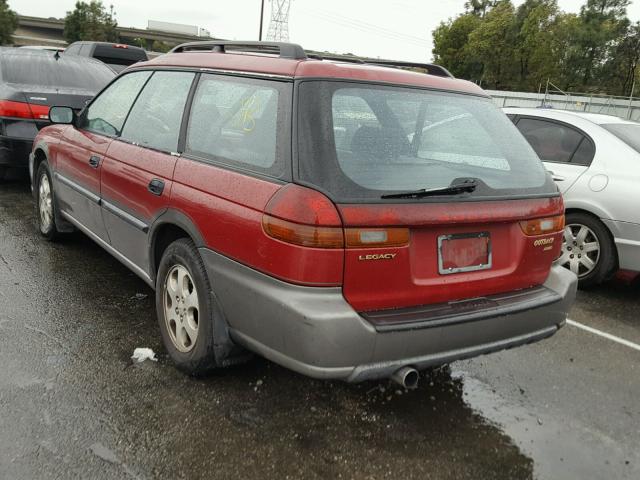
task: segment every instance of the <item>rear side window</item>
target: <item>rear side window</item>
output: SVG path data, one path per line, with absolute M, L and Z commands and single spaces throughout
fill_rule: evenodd
M 300 84 L 298 124 L 298 173 L 301 181 L 321 188 L 338 202 L 378 201 L 389 193 L 442 188 L 467 179 L 475 179 L 479 185 L 472 197 L 502 197 L 506 195 L 553 194 L 556 189 L 549 182 L 540 161 L 509 119 L 487 99 L 473 96 L 431 91 L 424 89 L 353 84 L 341 82 L 305 81 Z
M 0 65 L 4 82 L 18 84 L 50 87 L 55 88 L 74 88 L 95 93 L 99 91 L 112 80 L 115 75 L 113 71 L 106 66 L 98 62 L 81 58 L 72 55 L 66 56 L 62 53 L 56 61 L 55 52 L 39 51 L 26 51 L 17 53 L 5 53 L 0 56 Z
M 289 135 L 287 125 L 290 125 L 290 93 L 291 85 L 287 83 L 249 79 L 243 79 L 206 74 L 201 77 L 191 108 L 186 145 L 186 152 L 195 156 L 273 176 L 281 176 L 290 150 Z
M 637 151 L 640 152 L 640 124 L 624 124 L 621 123 L 617 124 L 604 124 L 600 126 L 612 133 L 624 142 Z
M 577 151 L 585 138 L 580 132 L 566 125 L 560 123 L 537 119 L 527 118 L 522 118 L 517 122 L 517 127 L 521 132 L 539 156 L 541 160 L 553 162 L 567 163 L 571 162 L 574 155 Z M 583 162 L 590 163 L 591 159 L 587 161 L 586 157 L 589 153 L 589 145 L 585 145 L 579 154 L 578 161 Z
M 135 72 L 120 77 L 96 98 L 85 111 L 80 127 L 99 134 L 114 136 L 119 134 L 133 103 L 152 72 Z
M 183 114 L 186 102 L 195 74 L 187 72 L 156 72 L 148 82 L 132 108 L 121 134 L 121 138 L 135 143 L 141 146 L 169 152 L 176 152 L 178 148 L 178 141 Z

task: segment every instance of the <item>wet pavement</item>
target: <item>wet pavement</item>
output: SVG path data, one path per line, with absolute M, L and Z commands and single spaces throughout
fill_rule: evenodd
M 80 233 L 57 244 L 46 243 L 35 232 L 31 197 L 24 183 L 0 184 L 0 479 L 148 478 L 185 479 L 267 478 L 442 479 L 640 479 L 640 351 L 568 325 L 548 341 L 455 364 L 423 375 L 418 390 L 407 392 L 386 381 L 352 385 L 307 379 L 260 358 L 203 379 L 190 379 L 174 369 L 162 348 L 154 312 L 153 291 L 118 262 Z M 570 316 L 573 320 L 640 344 L 640 286 L 614 282 L 595 290 L 581 293 Z M 133 365 L 129 358 L 136 347 L 149 347 L 158 352 L 159 361 Z

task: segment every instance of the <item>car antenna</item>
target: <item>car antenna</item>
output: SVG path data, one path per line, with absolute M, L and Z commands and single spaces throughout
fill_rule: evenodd
M 60 54 L 58 50 L 56 50 L 54 54 L 54 58 L 57 60 L 59 60 L 60 56 Z

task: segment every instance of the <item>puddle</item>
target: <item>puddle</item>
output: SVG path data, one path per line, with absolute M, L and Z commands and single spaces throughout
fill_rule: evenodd
M 525 399 L 513 400 L 504 398 L 494 392 L 491 387 L 462 370 L 453 370 L 451 376 L 463 384 L 463 397 L 466 404 L 508 435 L 526 456 L 533 460 L 533 477 L 540 480 L 609 478 L 622 478 L 635 479 L 639 478 L 640 472 L 616 441 L 595 429 L 581 423 L 574 418 L 562 418 L 554 415 L 553 408 L 547 405 L 541 406 L 529 405 Z

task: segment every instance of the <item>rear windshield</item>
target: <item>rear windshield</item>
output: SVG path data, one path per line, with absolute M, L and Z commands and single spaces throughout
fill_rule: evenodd
M 609 131 L 637 151 L 640 152 L 640 124 L 625 124 L 620 123 L 616 124 L 603 124 L 602 127 Z
M 0 68 L 3 81 L 8 83 L 32 85 L 61 88 L 74 88 L 97 92 L 113 79 L 115 73 L 108 67 L 98 62 L 80 57 L 66 57 L 62 55 L 56 60 L 53 52 L 37 52 L 37 54 L 3 54 L 0 58 Z
M 146 53 L 143 49 L 131 47 L 97 44 L 92 56 L 97 59 L 109 64 L 127 66 L 135 63 L 139 61 L 146 61 L 148 58 Z
M 467 95 L 431 91 L 420 89 L 356 84 L 344 82 L 308 81 L 300 84 L 300 101 L 298 145 L 298 164 L 300 180 L 321 188 L 336 200 L 344 202 L 376 201 L 384 194 L 445 187 L 466 179 L 475 179 L 478 185 L 475 192 L 459 196 L 478 198 L 554 194 L 556 190 L 536 154 L 508 118 L 488 99 Z

